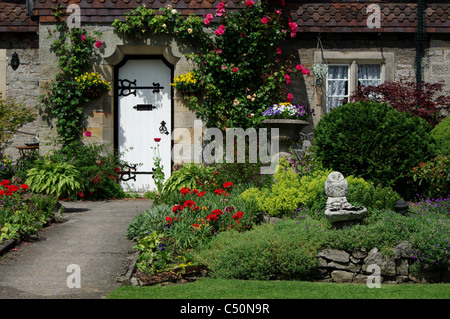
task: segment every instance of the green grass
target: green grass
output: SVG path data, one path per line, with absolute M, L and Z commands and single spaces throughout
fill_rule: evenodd
M 242 280 L 227 280 L 204 278 L 191 283 L 167 286 L 148 286 L 138 287 L 126 286 L 120 287 L 110 293 L 107 299 L 450 299 L 450 284 L 381 284 L 381 288 L 369 288 L 363 284 L 349 284 L 321 283 L 294 281 L 264 281 Z

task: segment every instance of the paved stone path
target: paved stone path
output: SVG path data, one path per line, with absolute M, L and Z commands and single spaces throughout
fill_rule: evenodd
M 132 258 L 130 252 L 134 243 L 127 239 L 125 234 L 129 224 L 137 214 L 151 207 L 152 200 L 125 200 L 89 202 L 61 202 L 66 209 L 61 221 L 43 229 L 40 240 L 26 243 L 21 243 L 12 250 L 0 257 L 0 299 L 95 299 L 104 298 L 111 291 L 121 284 L 116 281 L 117 277 L 125 274 Z M 69 288 L 67 282 L 68 278 L 74 278 L 76 271 L 72 268 L 68 273 L 68 266 L 73 264 L 79 266 L 81 288 Z M 75 279 L 68 282 L 75 283 Z

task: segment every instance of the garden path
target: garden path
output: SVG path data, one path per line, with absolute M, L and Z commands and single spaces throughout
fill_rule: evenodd
M 40 240 L 21 243 L 0 258 L 0 299 L 96 299 L 103 298 L 111 291 L 120 285 L 116 278 L 125 274 L 132 258 L 129 253 L 134 243 L 126 238 L 126 229 L 134 217 L 142 211 L 151 207 L 152 200 L 132 199 L 129 200 L 61 202 L 66 209 L 61 221 L 43 229 L 40 235 Z M 78 268 L 67 269 L 72 264 L 79 266 L 80 289 L 67 287 L 77 282 L 75 278 Z

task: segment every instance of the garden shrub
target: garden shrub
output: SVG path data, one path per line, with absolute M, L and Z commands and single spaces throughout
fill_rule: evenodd
M 426 162 L 420 162 L 418 166 L 414 167 L 412 171 L 414 181 L 416 181 L 421 188 L 417 193 L 427 197 L 437 198 L 441 196 L 445 196 L 450 194 L 450 156 L 445 156 L 439 155 L 433 159 Z
M 431 135 L 432 135 L 436 142 L 436 152 L 440 155 L 450 157 L 450 117 L 447 117 L 446 119 L 441 122 L 431 131 Z
M 59 150 L 55 150 L 49 157 L 55 162 L 62 163 L 66 162 L 71 164 L 79 170 L 82 183 L 81 188 L 73 198 L 91 200 L 117 198 L 123 198 L 125 194 L 122 188 L 117 182 L 121 169 L 125 163 L 120 158 L 120 154 L 117 155 L 112 153 L 107 149 L 107 145 L 97 144 L 83 144 L 82 142 L 76 141 L 64 146 Z
M 384 186 L 390 186 L 404 197 L 409 197 L 415 194 L 411 174 L 413 167 L 422 161 L 429 159 L 433 153 L 433 141 L 430 134 L 431 128 L 425 121 L 406 112 L 400 112 L 385 104 L 361 101 L 343 105 L 325 114 L 314 129 L 315 137 L 314 146 L 316 159 L 320 161 L 325 168 L 329 168 L 342 173 L 346 176 L 354 175 Z
M 274 175 L 274 183 L 272 188 L 259 189 L 254 186 L 246 190 L 241 194 L 241 198 L 245 201 L 250 202 L 257 206 L 262 212 L 266 212 L 271 216 L 293 216 L 298 208 L 303 207 L 311 211 L 324 212 L 327 199 L 324 188 L 325 183 L 331 170 L 316 170 L 304 175 L 295 172 L 292 166 L 286 166 L 286 162 L 282 163 L 281 168 L 276 171 Z M 356 206 L 363 206 L 369 209 L 393 209 L 396 200 L 400 199 L 400 195 L 389 187 L 375 186 L 371 183 L 366 181 L 362 178 L 358 178 L 353 176 L 346 176 L 349 187 L 349 193 L 347 197 L 348 201 Z M 317 217 L 323 216 L 318 212 Z
M 239 234 L 235 232 L 229 232 L 221 233 L 205 246 L 194 252 L 194 260 L 205 265 L 210 269 L 212 277 L 230 279 L 245 279 L 266 280 L 271 279 L 302 280 L 307 279 L 312 269 L 317 266 L 318 261 L 315 257 L 317 253 L 317 247 L 313 240 L 309 240 L 310 227 L 322 227 L 315 221 L 310 219 L 301 223 L 301 227 L 296 221 L 289 220 L 275 224 L 266 224 L 255 227 L 252 231 Z
M 357 101 L 361 100 L 370 101 L 381 103 L 386 103 L 395 109 L 402 112 L 407 112 L 423 119 L 432 127 L 434 127 L 445 118 L 444 111 L 450 111 L 450 103 L 449 92 L 444 92 L 444 82 L 436 83 L 427 83 L 425 82 L 419 83 L 403 79 L 397 82 L 384 82 L 377 86 L 358 86 L 352 97 L 352 101 Z

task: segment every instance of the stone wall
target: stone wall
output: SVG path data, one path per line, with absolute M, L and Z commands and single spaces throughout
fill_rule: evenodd
M 369 276 L 376 275 L 370 265 L 378 265 L 380 270 L 380 283 L 426 283 L 449 282 L 449 272 L 443 273 L 430 273 L 419 275 L 411 274 L 410 267 L 413 262 L 411 258 L 413 252 L 410 244 L 406 241 L 399 243 L 393 250 L 392 253 L 387 256 L 383 254 L 376 248 L 370 250 L 362 249 L 356 249 L 350 252 L 344 250 L 332 249 L 326 249 L 318 253 L 319 267 L 315 272 L 313 280 L 321 282 L 352 283 L 367 284 Z
M 39 58 L 38 39 L 36 34 L 0 34 L 0 49 L 4 50 L 6 58 L 6 71 L 5 88 L 6 94 L 3 98 L 8 97 L 15 98 L 19 102 L 23 102 L 29 108 L 31 112 L 38 113 L 35 107 L 39 102 Z M 38 133 L 38 122 L 34 121 L 23 126 L 12 139 L 13 143 L 4 152 L 10 155 L 15 161 L 19 156 L 19 151 L 15 148 L 18 146 L 24 146 L 24 142 L 31 141 Z M 10 62 L 15 51 L 19 55 L 20 66 L 15 70 L 11 69 Z

